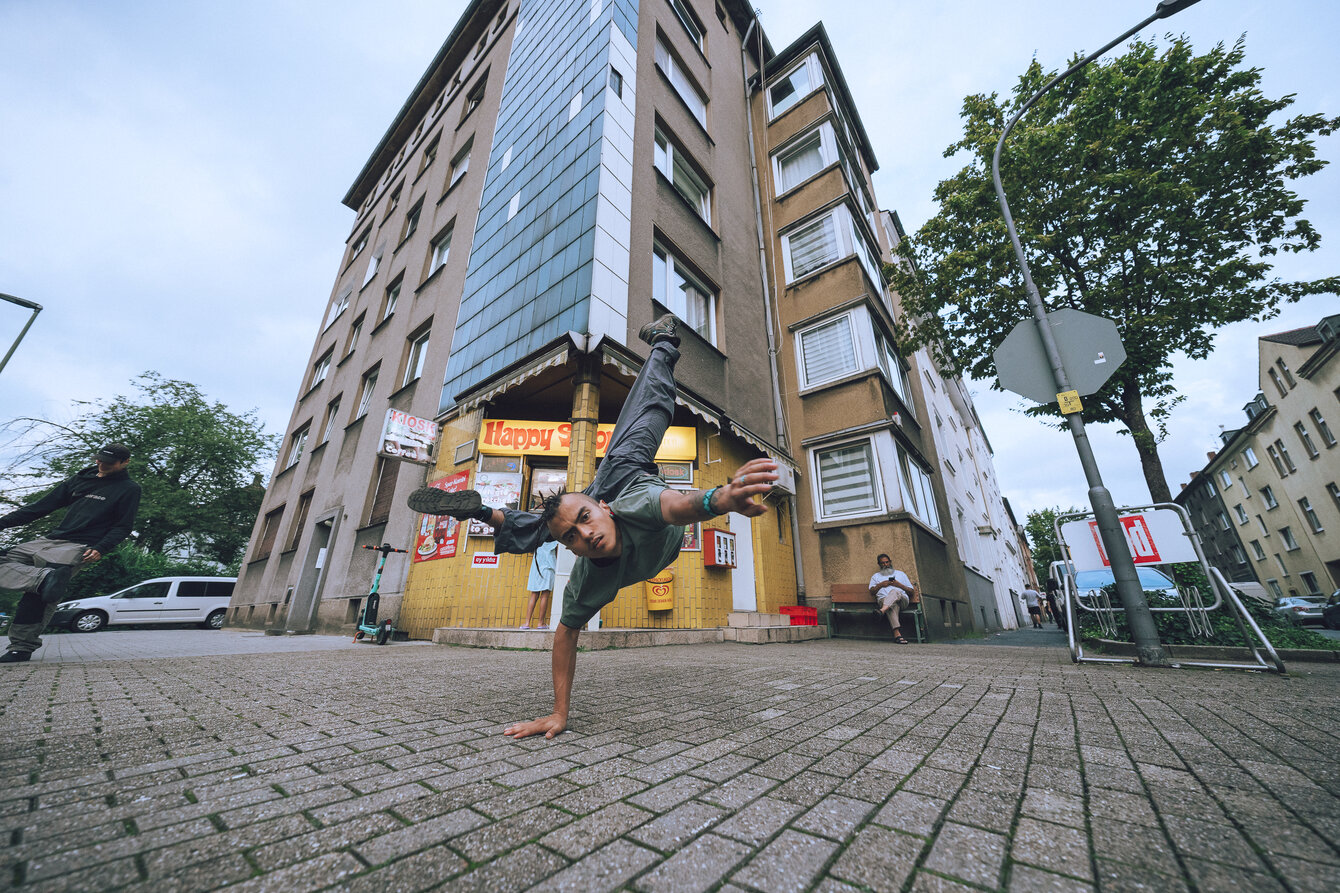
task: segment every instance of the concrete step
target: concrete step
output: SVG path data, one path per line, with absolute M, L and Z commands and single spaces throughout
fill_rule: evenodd
M 826 626 L 757 626 L 753 627 L 728 627 L 724 629 L 726 641 L 748 644 L 766 644 L 791 643 L 827 637 L 828 631 Z
M 711 643 L 723 642 L 722 628 L 687 629 L 603 628 L 596 630 L 583 630 L 579 639 L 579 647 L 589 650 Z M 503 628 L 436 628 L 431 639 L 436 644 L 505 649 L 553 650 L 553 630 Z
M 728 627 L 735 628 L 784 626 L 790 626 L 789 616 L 778 613 L 748 612 L 733 612 L 728 615 Z

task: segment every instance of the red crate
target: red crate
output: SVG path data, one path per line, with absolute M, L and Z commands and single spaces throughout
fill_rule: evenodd
M 802 606 L 784 606 L 779 608 L 779 612 L 789 616 L 791 626 L 817 626 L 817 608 Z

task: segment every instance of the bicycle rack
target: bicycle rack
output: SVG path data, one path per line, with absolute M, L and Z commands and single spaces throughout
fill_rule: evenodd
M 1253 661 L 1216 661 L 1177 659 L 1172 666 L 1262 670 L 1286 673 L 1284 663 L 1219 569 L 1209 565 L 1200 541 L 1184 508 L 1174 503 L 1161 503 L 1122 509 L 1122 521 L 1151 511 L 1172 510 L 1181 522 L 1182 530 L 1210 584 L 1214 600 L 1207 605 L 1199 588 L 1194 586 L 1177 586 L 1177 605 L 1150 604 L 1151 613 L 1185 613 L 1191 634 L 1196 638 L 1211 639 L 1214 633 L 1210 612 L 1226 607 L 1236 622 L 1252 655 Z M 1063 530 L 1063 523 L 1092 519 L 1093 513 L 1072 513 L 1056 516 L 1053 526 L 1068 569 L 1063 590 L 1064 606 L 1067 619 L 1067 637 L 1073 663 L 1135 663 L 1135 657 L 1099 656 L 1087 655 L 1076 633 L 1078 609 L 1093 614 L 1103 635 L 1114 639 L 1117 632 L 1116 614 L 1125 610 L 1120 604 L 1114 604 L 1106 589 L 1091 589 L 1081 594 L 1076 584 L 1077 574 Z M 1185 563 L 1175 559 L 1163 563 Z

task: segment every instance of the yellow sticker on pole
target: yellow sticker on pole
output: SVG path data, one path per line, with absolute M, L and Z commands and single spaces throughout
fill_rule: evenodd
M 1079 393 L 1076 389 L 1056 394 L 1060 410 L 1063 415 L 1067 415 L 1080 412 L 1082 411 L 1082 404 Z

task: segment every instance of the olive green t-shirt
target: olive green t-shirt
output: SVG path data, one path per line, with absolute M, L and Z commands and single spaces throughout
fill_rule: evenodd
M 619 530 L 622 544 L 621 554 L 602 566 L 587 558 L 578 558 L 564 590 L 561 623 L 570 628 L 582 628 L 605 605 L 614 600 L 620 588 L 650 579 L 673 562 L 679 553 L 683 542 L 684 527 L 666 524 L 660 506 L 661 493 L 669 486 L 657 476 L 645 475 L 629 486 L 610 505 L 615 523 Z

